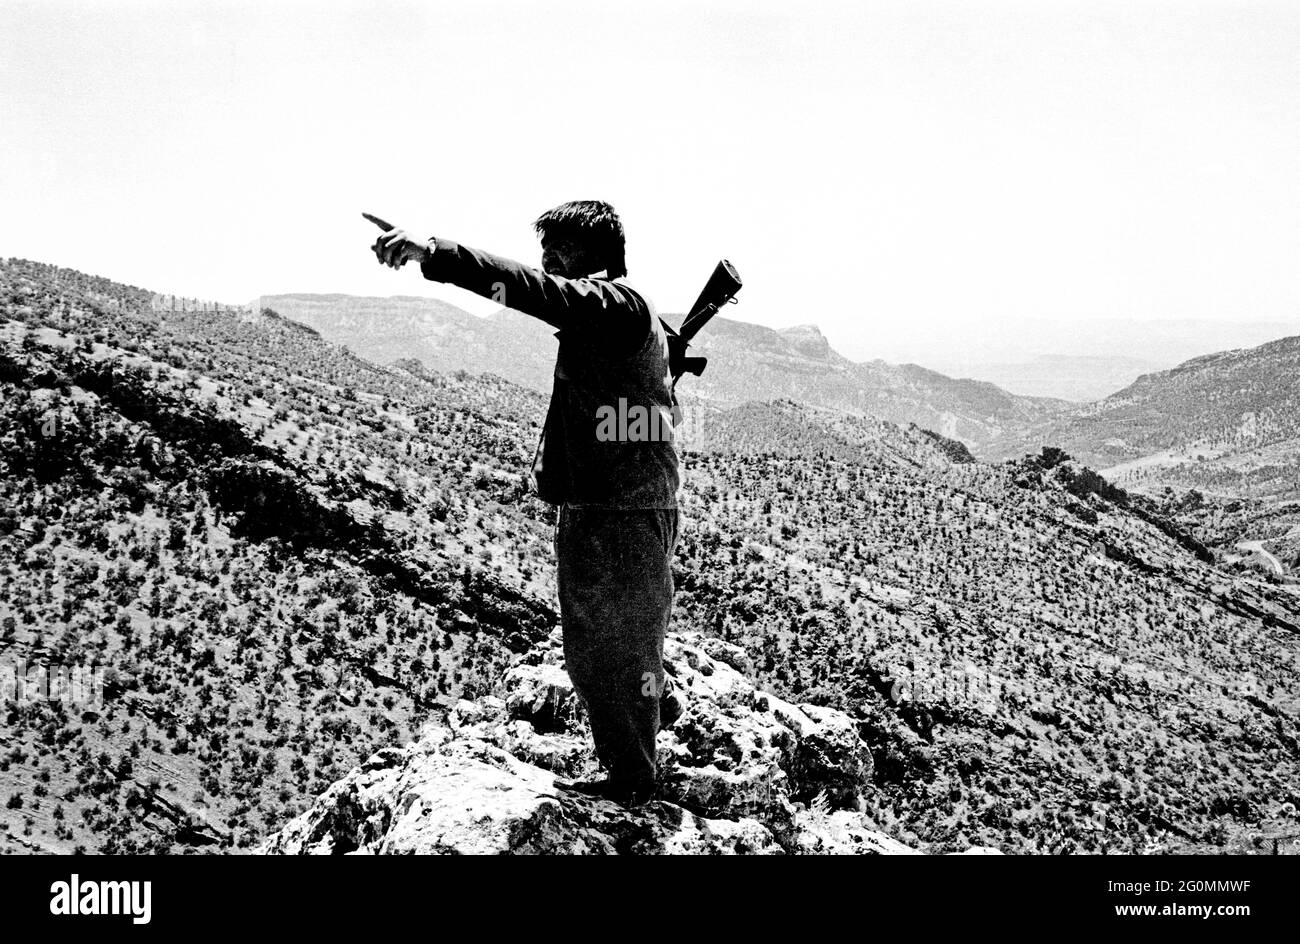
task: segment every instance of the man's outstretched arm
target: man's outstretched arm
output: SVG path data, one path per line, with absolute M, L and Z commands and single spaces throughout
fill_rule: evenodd
M 621 352 L 634 349 L 649 333 L 651 312 L 637 293 L 615 283 L 600 279 L 560 277 L 518 262 L 442 238 L 419 240 L 399 229 L 391 228 L 373 246 L 381 262 L 397 269 L 407 261 L 417 261 L 426 279 L 452 284 L 539 319 L 559 329 L 603 340 Z M 382 221 L 366 216 L 378 225 Z

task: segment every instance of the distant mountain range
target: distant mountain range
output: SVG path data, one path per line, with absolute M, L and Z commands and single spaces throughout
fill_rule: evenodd
M 1020 430 L 1040 426 L 1072 405 L 1060 400 L 1014 395 L 986 381 L 956 379 L 914 364 L 894 365 L 877 360 L 857 364 L 835 351 L 817 327 L 808 325 L 779 330 L 720 317 L 711 322 L 692 349 L 709 357 L 709 367 L 701 378 L 689 377 L 682 382 L 683 393 L 726 408 L 753 400 L 786 399 L 929 429 L 967 445 L 977 456 L 997 452 L 1008 439 L 1018 442 Z M 262 297 L 261 304 L 318 331 L 323 337 L 379 364 L 412 357 L 433 369 L 446 372 L 492 373 L 534 390 L 549 392 L 555 351 L 551 328 L 534 319 L 506 309 L 482 319 L 436 299 L 409 297 L 382 298 L 297 294 Z M 681 316 L 665 315 L 673 324 Z
M 261 297 L 258 304 L 318 331 L 327 341 L 344 345 L 355 354 L 380 365 L 411 358 L 439 372 L 491 373 L 534 390 L 549 393 L 554 363 L 554 338 L 547 324 L 504 310 L 491 317 L 479 317 L 438 299 L 410 296 L 364 297 L 341 294 L 292 294 Z
M 1090 402 L 1103 398 L 1135 381 L 1142 375 L 1167 367 L 1169 363 L 1123 356 L 1046 354 L 1021 362 L 977 364 L 961 363 L 933 363 L 934 368 L 953 376 L 978 378 L 992 383 L 1012 393 L 1027 396 L 1043 396 L 1080 403 Z
M 779 330 L 719 317 L 701 334 L 695 348 L 710 359 L 703 377 L 687 377 L 680 386 L 685 398 L 705 409 L 729 409 L 751 401 L 790 400 L 804 405 L 917 426 L 961 443 L 980 459 L 1015 458 L 1053 445 L 1126 485 L 1195 487 L 1214 494 L 1263 497 L 1299 497 L 1300 337 L 1284 338 L 1257 347 L 1195 357 L 1174 368 L 1133 375 L 1146 361 L 1112 356 L 1042 357 L 1027 363 L 1002 365 L 1006 382 L 1043 385 L 1054 372 L 1056 389 L 1077 396 L 1102 389 L 1106 378 L 1114 379 L 1119 390 L 1088 404 L 1017 394 L 986 381 L 956 378 L 913 364 L 894 365 L 878 360 L 857 363 L 837 352 L 816 326 L 804 325 Z M 555 345 L 549 326 L 507 309 L 482 318 L 435 299 L 416 297 L 370 298 L 341 295 L 280 295 L 263 297 L 262 303 L 377 364 L 412 358 L 441 373 L 491 373 L 541 393 L 549 392 Z
M 941 325 L 924 320 L 902 325 L 873 323 L 869 329 L 848 334 L 841 328 L 827 329 L 838 349 L 854 360 L 878 357 L 894 362 L 916 361 L 953 377 L 968 377 L 992 382 L 1014 393 L 1086 401 L 1100 399 L 1132 383 L 1142 373 L 1168 369 L 1193 358 L 1214 352 L 1257 346 L 1282 337 L 1300 334 L 1300 317 L 1289 320 L 1250 321 L 1185 318 L 1172 319 L 1104 318 L 951 318 Z

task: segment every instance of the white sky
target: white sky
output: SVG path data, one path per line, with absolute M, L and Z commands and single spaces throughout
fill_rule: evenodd
M 356 3 L 0 2 L 0 253 L 55 262 L 167 292 L 233 301 L 284 291 L 437 295 L 480 313 L 494 306 L 374 262 L 363 207 L 409 227 L 535 262 L 538 252 L 528 223 L 539 211 L 569 198 L 606 198 L 618 208 L 628 230 L 630 275 L 667 311 L 686 307 L 719 256 L 731 257 L 747 282 L 734 316 L 775 326 L 817 322 L 840 348 L 859 356 L 899 356 L 1018 319 L 1214 319 L 1300 323 L 1300 3 L 830 2 Z

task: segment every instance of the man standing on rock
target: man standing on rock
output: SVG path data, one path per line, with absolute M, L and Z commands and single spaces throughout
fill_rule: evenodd
M 573 684 L 586 705 L 597 753 L 608 779 L 568 786 L 634 807 L 652 798 L 656 786 L 655 737 L 681 713 L 677 699 L 667 692 L 662 650 L 674 593 L 671 560 L 679 535 L 679 457 L 674 434 L 675 403 L 666 334 L 649 300 L 626 281 L 623 225 L 609 203 L 575 200 L 543 213 L 534 223 L 542 247 L 542 268 L 534 268 L 441 238 L 421 239 L 367 214 L 367 218 L 386 231 L 372 246 L 381 263 L 397 268 L 414 260 L 426 279 L 453 284 L 540 319 L 556 328 L 559 345 L 551 399 L 532 469 L 538 496 L 559 508 L 555 545 L 565 662 Z

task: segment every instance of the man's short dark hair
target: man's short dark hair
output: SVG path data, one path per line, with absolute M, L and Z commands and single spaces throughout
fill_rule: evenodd
M 602 201 L 581 200 L 568 202 L 547 211 L 537 218 L 533 225 L 541 240 L 555 239 L 573 242 L 590 252 L 611 278 L 626 276 L 624 229 L 612 205 Z

